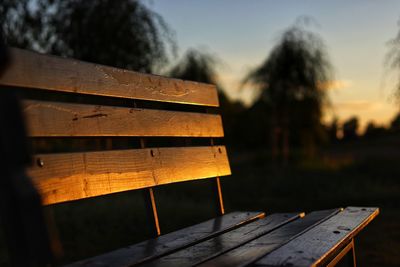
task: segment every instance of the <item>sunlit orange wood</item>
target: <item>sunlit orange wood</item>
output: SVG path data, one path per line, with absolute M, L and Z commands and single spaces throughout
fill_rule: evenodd
M 27 100 L 23 102 L 23 109 L 28 125 L 29 131 L 29 135 L 33 137 L 58 136 L 165 136 L 210 137 L 223 137 L 224 134 L 220 115 L 212 114 L 145 109 L 90 105 L 37 101 Z
M 69 59 L 54 56 L 44 55 L 28 51 L 15 48 L 11 48 L 10 52 L 12 60 L 10 64 L 0 78 L 0 85 L 5 85 L 30 88 L 95 95 L 109 96 L 123 98 L 138 99 L 209 106 L 219 106 L 218 98 L 216 88 L 214 85 L 205 84 L 189 81 L 167 78 L 155 75 L 144 74 L 136 72 Z
M 35 165 L 29 170 L 29 174 L 41 193 L 44 204 L 50 204 L 96 196 L 112 193 L 155 186 L 170 183 L 228 175 L 231 173 L 225 147 L 221 146 L 213 147 L 191 147 L 169 148 L 154 148 L 96 152 L 53 154 L 35 155 Z

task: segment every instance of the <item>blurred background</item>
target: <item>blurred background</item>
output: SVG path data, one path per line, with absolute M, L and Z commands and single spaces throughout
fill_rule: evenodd
M 151 1 L 107 0 L 89 1 L 67 0 L 3 0 L 0 5 L 0 26 L 8 45 L 40 52 L 143 72 L 214 84 L 218 87 L 225 134 L 233 175 L 222 179 L 227 210 L 263 210 L 267 212 L 307 211 L 349 206 L 380 206 L 381 214 L 355 241 L 360 266 L 400 266 L 400 111 L 400 1 L 233 1 L 155 0 Z M 110 196 L 46 207 L 46 211 L 54 217 L 61 241 L 62 263 L 84 258 L 150 238 L 151 233 L 142 230 L 146 224 L 143 201 L 139 192 L 125 192 Z M 187 185 L 183 183 L 156 190 L 162 232 L 169 232 L 215 216 L 210 181 L 198 181 Z M 0 243 L 0 265 L 8 266 L 5 245 Z

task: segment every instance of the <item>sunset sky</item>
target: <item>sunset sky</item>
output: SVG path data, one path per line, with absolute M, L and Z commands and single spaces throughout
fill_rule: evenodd
M 265 1 L 257 0 L 201 0 L 142 0 L 153 10 L 160 14 L 176 33 L 180 56 L 189 48 L 200 48 L 218 56 L 224 64 L 219 69 L 219 77 L 228 95 L 235 99 L 240 99 L 247 103 L 251 102 L 251 89 L 239 89 L 239 83 L 247 72 L 261 63 L 268 55 L 283 30 L 292 25 L 299 16 L 311 16 L 319 24 L 308 28 L 320 35 L 325 41 L 331 61 L 335 68 L 335 88 L 328 91 L 335 110 L 326 112 L 324 120 L 329 121 L 334 114 L 342 121 L 354 115 L 359 116 L 362 126 L 371 120 L 380 124 L 388 124 L 400 108 L 392 99 L 395 76 L 385 75 L 384 60 L 387 49 L 387 42 L 397 34 L 397 22 L 400 17 L 400 1 L 394 0 L 377 1 L 373 0 L 346 1 L 342 0 L 329 1 L 305 0 Z

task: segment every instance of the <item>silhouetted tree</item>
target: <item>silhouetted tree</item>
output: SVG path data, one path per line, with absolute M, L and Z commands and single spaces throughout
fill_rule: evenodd
M 328 59 L 323 41 L 319 36 L 307 30 L 301 25 L 291 27 L 283 33 L 278 43 L 273 49 L 267 59 L 257 68 L 248 74 L 244 81 L 253 85 L 261 91 L 261 98 L 271 106 L 272 110 L 272 134 L 273 154 L 278 154 L 278 136 L 282 136 L 282 152 L 285 160 L 287 161 L 289 154 L 289 131 L 295 131 L 293 138 L 299 136 L 302 144 L 308 151 L 312 151 L 315 146 L 316 140 L 323 132 L 321 121 L 323 105 L 327 102 L 327 97 L 324 89 L 329 83 L 332 73 L 332 69 Z
M 175 47 L 172 32 L 160 15 L 150 10 L 139 1 L 131 0 L 107 0 L 91 1 L 69 0 L 4 0 L 0 5 L 0 20 L 8 45 L 31 49 L 36 51 L 71 57 L 87 61 L 131 69 L 144 72 L 154 72 L 164 66 L 168 59 L 168 51 L 173 51 Z
M 37 13 L 39 11 L 28 7 L 34 1 L 28 0 L 22 0 L 18 1 L 12 0 L 3 0 L 0 4 L 0 26 L 4 37 L 7 44 L 24 48 L 36 50 L 40 50 L 41 44 L 41 39 L 44 37 L 40 33 L 46 31 L 42 25 L 42 21 Z
M 400 131 L 400 113 L 398 114 L 397 114 L 393 120 L 391 122 L 390 129 L 393 131 Z
M 252 106 L 248 108 L 241 112 L 237 116 L 237 125 L 235 125 L 235 137 L 237 145 L 245 149 L 264 149 L 271 146 L 269 138 L 265 138 L 271 132 L 270 125 L 271 125 L 270 120 L 271 109 L 269 105 L 260 99 L 256 100 Z
M 194 49 L 189 49 L 185 54 L 181 60 L 170 70 L 170 76 L 186 80 L 190 80 L 205 83 L 218 85 L 216 67 L 219 63 L 216 57 L 207 52 L 201 51 Z
M 376 125 L 375 123 L 371 121 L 371 122 L 368 123 L 366 129 L 364 133 L 364 137 L 370 138 L 374 138 L 380 136 L 380 135 L 384 135 L 387 131 L 385 127 Z
M 183 57 L 171 70 L 169 74 L 170 76 L 181 79 L 194 81 L 216 85 L 218 90 L 220 109 L 222 115 L 225 131 L 226 138 L 230 141 L 234 139 L 233 135 L 236 119 L 236 115 L 240 113 L 244 108 L 242 104 L 238 102 L 232 103 L 223 91 L 218 80 L 217 71 L 217 67 L 220 63 L 216 57 L 206 52 L 193 49 L 189 49 Z
M 357 138 L 358 136 L 357 132 L 359 127 L 359 122 L 357 117 L 351 117 L 351 118 L 344 122 L 343 125 L 343 139 L 346 140 L 353 140 Z
M 328 135 L 330 143 L 334 143 L 338 141 L 338 129 L 339 131 L 338 119 L 335 117 L 332 121 L 330 125 L 327 128 Z

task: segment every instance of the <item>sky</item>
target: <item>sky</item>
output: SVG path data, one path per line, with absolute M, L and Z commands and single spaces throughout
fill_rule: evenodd
M 325 112 L 324 119 L 327 123 L 336 115 L 341 122 L 353 116 L 359 117 L 362 128 L 370 121 L 377 124 L 388 125 L 400 108 L 393 99 L 394 87 L 397 80 L 393 72 L 390 76 L 384 67 L 384 59 L 388 49 L 387 42 L 397 34 L 400 15 L 400 0 L 337 0 L 333 1 L 321 0 L 204 0 L 141 0 L 154 11 L 160 14 L 175 32 L 179 48 L 177 56 L 182 56 L 188 48 L 201 48 L 217 56 L 222 63 L 218 69 L 219 78 L 227 94 L 233 99 L 239 99 L 248 104 L 252 102 L 253 91 L 248 88 L 240 88 L 240 82 L 247 73 L 261 64 L 267 57 L 283 31 L 295 23 L 296 19 L 301 16 L 311 16 L 317 23 L 309 28 L 324 39 L 330 59 L 335 71 L 335 86 L 328 92 L 333 108 Z

